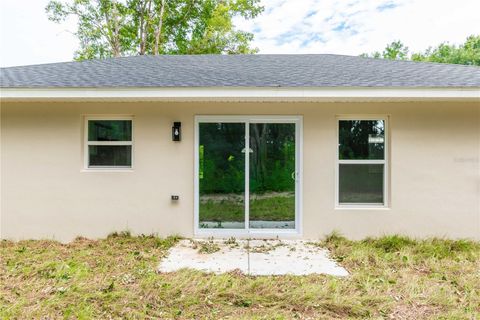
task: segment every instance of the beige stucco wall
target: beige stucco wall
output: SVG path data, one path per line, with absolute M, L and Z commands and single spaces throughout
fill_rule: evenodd
M 1 108 L 1 237 L 14 239 L 37 238 L 52 238 L 67 241 L 78 235 L 95 238 L 104 236 L 113 231 L 128 229 L 135 233 L 181 234 L 188 237 L 193 236 L 194 214 L 193 160 L 194 116 L 204 114 L 296 114 L 304 116 L 303 134 L 304 142 L 303 169 L 303 238 L 318 238 L 335 229 L 352 238 L 394 233 L 416 236 L 438 236 L 480 238 L 480 103 L 471 102 L 333 103 L 230 103 L 210 102 L 182 103 L 148 102 L 99 103 L 88 102 L 4 103 Z M 335 210 L 335 177 L 336 115 L 374 114 L 390 116 L 390 209 Z M 134 115 L 134 170 L 130 172 L 83 172 L 83 115 L 109 115 Z M 182 121 L 183 140 L 179 143 L 171 142 L 172 121 Z M 181 195 L 179 203 L 171 203 L 171 194 Z

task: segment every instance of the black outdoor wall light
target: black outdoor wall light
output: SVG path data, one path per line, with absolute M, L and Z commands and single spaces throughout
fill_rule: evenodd
M 172 129 L 172 141 L 181 141 L 181 122 L 174 122 Z

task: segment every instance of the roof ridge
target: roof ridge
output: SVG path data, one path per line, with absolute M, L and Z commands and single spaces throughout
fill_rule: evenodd
M 231 57 L 307 57 L 315 57 L 324 56 L 349 58 L 361 60 L 367 60 L 386 63 L 404 63 L 433 65 L 463 67 L 480 69 L 480 66 L 459 64 L 445 63 L 425 61 L 399 60 L 394 60 L 379 58 L 359 56 L 341 54 L 323 53 L 315 54 L 317 53 L 297 54 L 278 54 L 263 53 L 259 54 L 237 54 L 233 55 L 219 54 L 188 54 L 179 54 L 147 55 L 138 55 L 115 57 L 98 58 L 76 61 L 77 60 L 43 63 L 36 64 L 1 67 L 0 70 L 30 67 L 47 66 L 65 64 L 73 64 L 96 63 L 112 62 L 129 59 L 148 58 L 148 59 L 160 57 L 164 58 L 167 57 L 220 57 L 224 58 Z

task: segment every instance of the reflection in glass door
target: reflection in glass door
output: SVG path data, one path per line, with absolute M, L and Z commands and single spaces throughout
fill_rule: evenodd
M 199 183 L 199 228 L 216 228 L 239 229 L 245 228 L 245 157 L 243 151 L 245 147 L 245 123 L 199 123 L 198 175 Z
M 250 172 L 249 181 L 249 228 L 284 229 L 295 229 L 295 201 L 296 171 L 295 156 L 296 152 L 295 143 L 295 123 L 250 123 L 249 127 L 251 151 L 249 165 Z
M 235 229 L 240 231 L 257 230 L 298 230 L 298 191 L 299 180 L 298 145 L 299 119 L 293 117 L 268 119 L 260 117 L 199 117 L 197 124 L 197 156 L 196 183 L 197 201 L 196 206 L 197 218 L 197 229 L 202 230 Z

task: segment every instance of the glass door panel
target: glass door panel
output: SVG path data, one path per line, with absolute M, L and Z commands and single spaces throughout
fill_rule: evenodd
M 295 221 L 296 203 L 295 199 L 296 189 L 296 123 L 249 123 L 249 142 L 250 146 L 249 167 L 249 227 L 255 229 L 263 228 L 268 229 L 295 229 Z
M 212 228 L 245 229 L 245 127 L 245 123 L 199 123 L 199 146 L 198 153 L 199 203 L 199 228 Z

